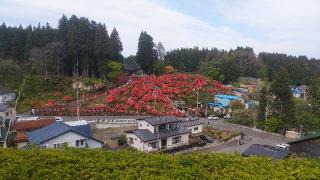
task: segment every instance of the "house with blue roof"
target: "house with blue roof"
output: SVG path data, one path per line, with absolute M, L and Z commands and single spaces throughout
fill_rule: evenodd
M 91 129 L 89 124 L 84 124 L 72 126 L 62 122 L 57 122 L 55 123 L 40 129 L 28 133 L 28 137 L 29 143 L 37 145 L 41 147 L 50 148 L 60 148 L 64 146 L 80 148 L 102 148 L 103 142 L 99 140 L 92 137 Z
M 293 86 L 290 88 L 292 93 L 293 97 L 305 99 L 307 98 L 306 95 L 307 95 L 306 90 L 307 90 L 307 86 Z
M 224 111 L 229 108 L 231 102 L 234 101 L 238 100 L 242 100 L 240 96 L 231 95 L 225 94 L 216 94 L 214 100 L 215 98 L 215 102 L 208 103 L 208 106 L 215 109 L 215 111 L 221 111 L 222 113 L 226 112 Z

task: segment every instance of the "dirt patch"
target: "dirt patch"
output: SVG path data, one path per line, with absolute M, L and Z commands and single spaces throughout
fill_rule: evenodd
M 104 141 L 107 137 L 107 136 L 116 134 L 119 135 L 125 135 L 124 131 L 132 130 L 138 128 L 134 126 L 126 127 L 121 127 L 100 129 L 94 127 L 96 126 L 92 126 L 92 131 L 93 137 L 94 137 L 102 141 Z

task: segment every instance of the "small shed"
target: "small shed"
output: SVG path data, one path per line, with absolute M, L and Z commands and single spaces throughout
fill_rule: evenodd
M 104 143 L 110 148 L 113 149 L 115 149 L 119 147 L 119 140 L 121 137 L 121 135 L 120 134 L 112 133 L 113 134 L 108 134 L 106 138 Z

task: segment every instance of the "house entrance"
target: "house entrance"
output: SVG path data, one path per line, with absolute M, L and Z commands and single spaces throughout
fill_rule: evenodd
M 161 139 L 161 148 L 165 148 L 167 144 L 167 139 Z

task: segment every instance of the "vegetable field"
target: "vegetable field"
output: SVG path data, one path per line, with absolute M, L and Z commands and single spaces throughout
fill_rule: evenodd
M 1 175 L 0 179 L 319 179 L 320 175 L 320 159 L 307 159 L 294 157 L 284 160 L 272 160 L 267 158 L 257 157 L 244 158 L 237 154 L 230 155 L 222 154 L 205 154 L 197 153 L 185 155 L 147 154 L 129 150 L 125 150 L 116 152 L 111 152 L 103 150 L 68 149 L 56 150 L 34 149 L 29 150 L 1 149 L 0 164 L 1 166 L 0 171 Z

